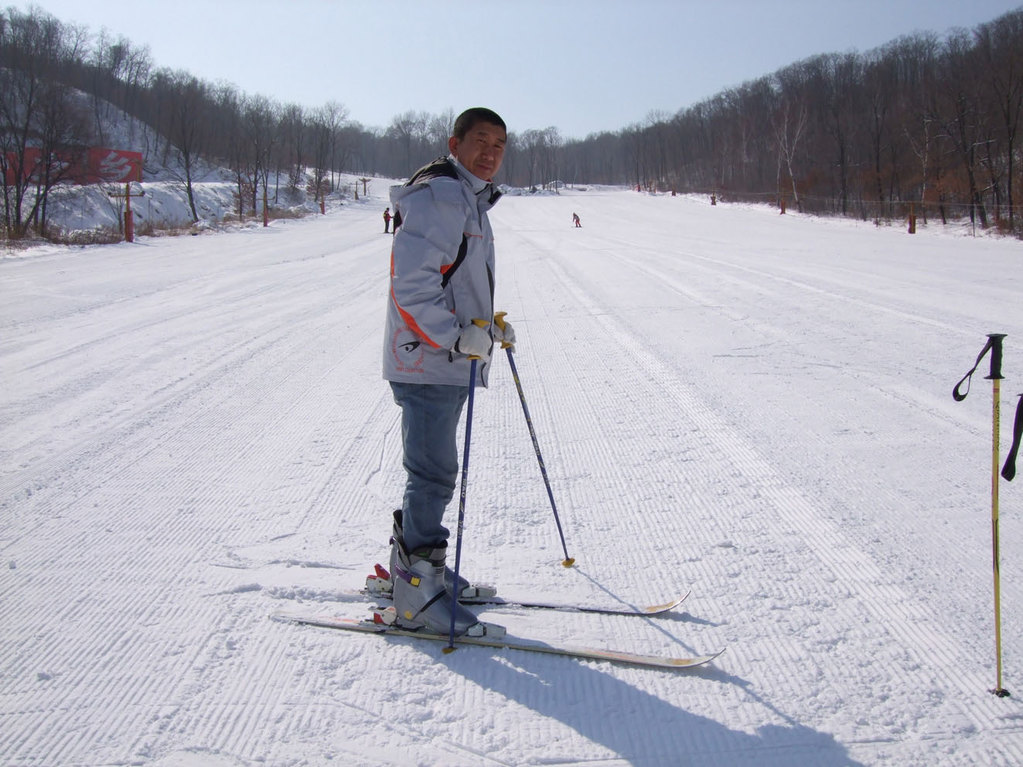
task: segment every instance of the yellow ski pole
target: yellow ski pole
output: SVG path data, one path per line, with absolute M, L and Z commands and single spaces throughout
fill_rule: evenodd
M 995 356 L 993 352 L 992 357 L 992 373 L 988 377 L 992 380 L 993 392 L 992 482 L 991 487 L 992 511 L 992 545 L 994 596 L 997 685 L 991 692 L 1000 697 L 1006 697 L 1010 694 L 1002 685 L 1002 658 L 1000 604 L 999 488 L 1000 404 L 1000 371 L 995 370 Z M 999 348 L 998 361 L 1000 362 L 1000 345 Z
M 1000 600 L 999 510 L 999 459 L 1000 437 L 1000 391 L 1002 352 L 1002 343 L 1006 334 L 988 334 L 988 341 L 978 357 L 975 365 L 954 388 L 953 396 L 956 401 L 962 401 L 968 395 L 970 378 L 987 352 L 991 351 L 990 372 L 986 378 L 992 381 L 993 401 L 991 509 L 993 579 L 994 593 L 994 615 L 996 662 L 996 687 L 989 691 L 1000 697 L 1007 697 L 1011 694 L 1003 687 L 1002 676 L 1002 658 Z M 968 383 L 966 392 L 960 392 L 960 388 L 964 382 Z

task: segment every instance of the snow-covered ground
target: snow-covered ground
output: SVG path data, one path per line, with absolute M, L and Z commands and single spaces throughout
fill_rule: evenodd
M 605 647 L 680 654 L 726 650 L 713 664 L 693 672 L 665 672 L 473 647 L 444 656 L 439 644 L 345 634 L 275 622 L 268 616 L 284 608 L 358 616 L 363 606 L 347 595 L 386 554 L 391 515 L 402 490 L 397 410 L 379 373 L 389 240 L 381 231 L 387 184 L 376 182 L 367 198 L 320 216 L 221 233 L 80 249 L 50 248 L 6 255 L 0 263 L 0 758 L 4 765 L 151 765 L 162 767 L 265 765 L 1006 765 L 1023 763 L 1023 481 L 1001 484 L 1002 601 L 1005 685 L 1016 697 L 996 698 L 991 547 L 991 386 L 980 369 L 966 402 L 950 396 L 991 332 L 1004 332 L 1003 457 L 1016 396 L 1023 388 L 1023 245 L 930 226 L 911 237 L 903 229 L 779 214 L 771 209 L 594 188 L 545 197 L 507 196 L 492 213 L 499 246 L 498 301 L 517 329 L 518 365 L 576 567 L 563 569 L 561 546 L 506 361 L 498 356 L 490 389 L 476 397 L 462 572 L 513 595 L 554 596 L 591 604 L 659 602 L 690 586 L 694 593 L 677 613 L 655 619 L 487 610 L 513 633 Z

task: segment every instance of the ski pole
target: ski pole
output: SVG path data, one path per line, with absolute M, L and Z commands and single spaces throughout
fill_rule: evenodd
M 443 649 L 443 653 L 451 653 L 456 649 L 454 644 L 456 616 L 458 608 L 458 587 L 462 538 L 467 492 L 467 484 L 474 400 L 474 395 L 479 355 L 469 355 L 470 365 L 470 371 L 469 390 L 467 404 L 459 504 L 456 534 L 456 549 L 452 595 L 451 619 L 448 645 Z M 485 328 L 489 323 L 482 319 L 473 319 L 473 323 L 479 327 Z
M 992 479 L 991 493 L 992 503 L 992 545 L 997 671 L 997 685 L 991 692 L 1000 697 L 1007 697 L 1010 693 L 1002 685 L 1002 659 L 1000 603 L 999 506 L 999 458 L 1000 436 L 1000 390 L 1002 351 L 1002 342 L 1004 334 L 989 335 L 992 343 L 990 374 L 986 377 L 992 381 L 993 400 Z
M 501 347 L 505 349 L 531 439 L 550 502 L 565 557 L 562 563 L 563 567 L 570 567 L 576 562 L 569 555 L 549 478 L 529 412 L 513 355 L 511 345 L 503 342 Z M 506 312 L 499 312 L 495 314 L 494 321 L 499 328 L 504 329 Z
M 991 503 L 992 509 L 992 550 L 994 597 L 994 614 L 997 686 L 989 692 L 1001 697 L 1007 697 L 1011 694 L 1002 686 L 1002 658 L 1000 602 L 999 507 L 999 457 L 1000 435 L 1000 381 L 1004 378 L 1001 374 L 1002 344 L 1005 334 L 988 334 L 988 342 L 980 353 L 974 366 L 953 390 L 953 396 L 956 401 L 962 401 L 966 397 L 969 390 L 969 380 L 985 355 L 990 350 L 991 354 L 989 375 L 985 378 L 992 381 L 993 402 Z M 962 393 L 958 390 L 967 381 L 967 391 Z

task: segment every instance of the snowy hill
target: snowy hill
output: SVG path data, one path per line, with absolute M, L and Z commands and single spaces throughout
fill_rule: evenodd
M 1007 699 L 988 694 L 995 682 L 990 538 L 991 386 L 978 374 L 965 403 L 950 394 L 991 332 L 1005 332 L 1003 456 L 1014 397 L 1023 387 L 1023 252 L 1019 243 L 930 226 L 911 237 L 903 228 L 814 219 L 760 208 L 604 189 L 504 198 L 492 214 L 498 241 L 498 304 L 517 328 L 519 369 L 576 567 L 561 567 L 562 550 L 505 359 L 497 359 L 490 389 L 477 397 L 462 570 L 509 595 L 555 596 L 588 604 L 648 604 L 692 587 L 683 609 L 656 619 L 488 609 L 487 618 L 523 635 L 597 646 L 679 654 L 726 650 L 712 665 L 695 672 L 665 672 L 470 647 L 446 656 L 426 642 L 343 635 L 269 620 L 281 608 L 360 616 L 361 602 L 348 595 L 386 554 L 391 515 L 402 486 L 397 410 L 379 373 L 389 240 L 381 231 L 387 184 L 374 182 L 361 202 L 314 216 L 205 237 L 143 238 L 133 245 L 40 249 L 0 260 L 5 299 L 0 304 L 0 601 L 0 763 L 15 765 L 144 765 L 158 767 L 286 765 L 1006 765 L 1023 763 L 1023 484 L 1002 483 L 1002 624 Z
M 199 159 L 195 161 L 192 176 L 199 222 L 193 224 L 185 183 L 186 176 L 179 151 L 164 137 L 145 124 L 102 100 L 97 105 L 88 95 L 78 92 L 83 111 L 95 117 L 95 141 L 100 145 L 142 154 L 144 173 L 142 183 L 132 184 L 132 207 L 137 233 L 164 234 L 185 230 L 200 231 L 237 222 L 237 183 L 229 170 Z M 51 192 L 48 214 L 49 226 L 61 229 L 71 242 L 92 242 L 96 232 L 120 232 L 124 184 L 61 185 Z M 320 213 L 320 204 L 312 199 L 305 188 L 290 189 L 285 175 L 270 174 L 270 202 L 273 217 L 294 217 Z M 325 205 L 332 209 L 354 198 L 357 181 L 363 174 L 341 174 L 338 188 L 328 196 Z M 245 215 L 253 218 L 251 202 L 246 198 Z M 261 216 L 262 194 L 257 202 Z

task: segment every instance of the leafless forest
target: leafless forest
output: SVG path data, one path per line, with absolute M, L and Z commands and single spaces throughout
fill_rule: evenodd
M 711 193 L 722 199 L 761 201 L 810 212 L 888 221 L 914 214 L 940 221 L 965 220 L 1020 236 L 1023 230 L 1020 120 L 1023 116 L 1023 7 L 972 29 L 904 37 L 873 51 L 817 55 L 668 114 L 651 114 L 644 123 L 566 141 L 555 126 L 512 132 L 502 174 L 504 183 L 538 189 L 557 189 L 560 184 L 624 184 L 662 191 Z M 133 116 L 144 128 L 138 147 L 144 151 L 146 171 L 174 169 L 187 191 L 213 167 L 227 168 L 238 185 L 239 214 L 254 210 L 266 190 L 273 196 L 286 186 L 315 198 L 335 191 L 341 171 L 399 177 L 444 151 L 454 114 L 409 111 L 395 116 L 386 128 L 363 127 L 338 101 L 311 109 L 241 92 L 237 87 L 156 66 L 146 47 L 63 22 L 39 10 L 26 11 L 0 10 L 0 168 L 5 176 L 4 223 L 7 238 L 45 231 L 47 193 L 66 179 L 58 162 L 28 164 L 29 155 L 48 157 L 69 147 L 106 145 L 105 126 L 114 110 Z

